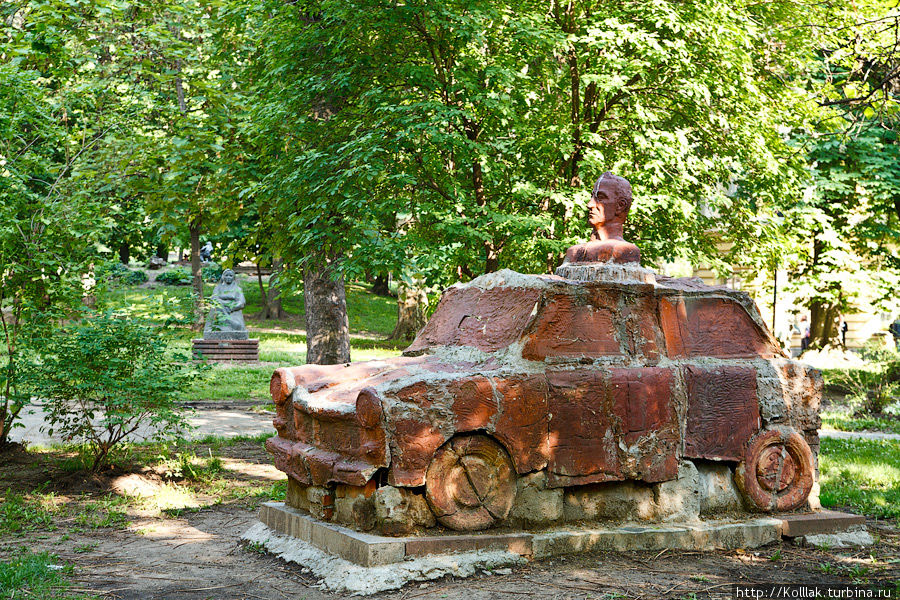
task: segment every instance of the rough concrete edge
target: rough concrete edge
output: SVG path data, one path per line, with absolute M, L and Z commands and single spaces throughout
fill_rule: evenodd
M 707 521 L 690 524 L 673 523 L 648 525 L 644 524 L 630 524 L 614 528 L 588 528 L 577 530 L 555 530 L 535 535 L 533 539 L 533 554 L 535 559 L 540 559 L 567 554 L 603 551 L 623 552 L 632 551 L 652 551 L 666 548 L 709 551 L 719 549 L 750 548 L 762 546 L 781 539 L 782 520 L 775 518 L 758 518 L 745 521 Z
M 505 566 L 525 564 L 526 559 L 518 555 L 502 551 L 479 551 L 429 556 L 375 567 L 364 567 L 331 555 L 297 538 L 279 534 L 259 521 L 246 531 L 241 539 L 260 544 L 270 552 L 286 561 L 298 564 L 310 570 L 314 575 L 322 580 L 318 587 L 329 591 L 350 593 L 356 595 L 370 595 L 385 591 L 399 589 L 408 582 L 433 580 L 448 575 L 459 577 L 469 577 L 481 569 L 489 570 Z
M 822 549 L 839 548 L 866 547 L 874 545 L 875 541 L 864 525 L 854 525 L 844 531 L 832 533 L 810 534 L 793 538 L 795 542 L 801 545 L 807 545 Z

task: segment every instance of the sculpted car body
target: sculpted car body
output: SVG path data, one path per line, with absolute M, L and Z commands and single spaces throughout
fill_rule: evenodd
M 502 522 L 508 512 L 517 476 L 545 470 L 549 488 L 631 480 L 653 483 L 676 479 L 681 461 L 699 459 L 739 465 L 735 477 L 747 503 L 757 510 L 789 510 L 805 504 L 813 484 L 821 378 L 817 372 L 785 357 L 746 292 L 703 285 L 699 280 L 656 277 L 656 281 L 580 281 L 561 276 L 528 275 L 503 270 L 447 289 L 434 315 L 402 357 L 334 366 L 309 365 L 276 370 L 271 381 L 278 435 L 266 442 L 278 468 L 303 485 L 425 487 L 429 506 L 444 526 L 471 530 Z

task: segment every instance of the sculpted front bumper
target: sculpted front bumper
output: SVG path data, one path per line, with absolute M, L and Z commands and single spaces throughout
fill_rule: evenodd
M 295 385 L 289 390 L 283 389 L 280 378 L 277 383 L 275 373 L 272 388 L 277 414 L 274 423 L 278 435 L 266 441 L 266 448 L 274 457 L 275 466 L 300 482 L 309 485 L 325 485 L 329 483 L 343 483 L 356 486 L 365 485 L 378 469 L 389 465 L 389 455 L 382 420 L 381 402 L 373 389 L 353 386 L 323 387 L 319 389 L 312 385 Z

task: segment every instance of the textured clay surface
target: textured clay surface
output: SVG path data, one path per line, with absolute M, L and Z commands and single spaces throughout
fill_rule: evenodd
M 756 372 L 754 368 L 736 367 L 719 367 L 711 370 L 688 365 L 684 370 L 688 393 L 688 411 L 685 438 L 685 457 L 738 461 L 742 459 L 746 442 L 760 427 L 759 410 L 756 391 Z

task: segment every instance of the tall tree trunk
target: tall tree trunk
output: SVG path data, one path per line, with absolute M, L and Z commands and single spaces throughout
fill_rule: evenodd
M 130 245 L 127 241 L 123 241 L 120 245 L 118 251 L 119 260 L 123 265 L 128 265 L 130 261 Z
M 168 257 L 169 253 L 168 246 L 166 243 L 160 242 L 156 247 L 155 256 L 164 260 L 168 261 Z
M 809 347 L 815 349 L 820 349 L 830 345 L 834 346 L 838 345 L 838 318 L 840 314 L 838 305 L 827 303 L 822 300 L 814 300 L 810 306 L 810 342 Z
M 189 224 L 189 230 L 191 250 L 191 259 L 192 285 L 195 296 L 194 309 L 194 321 L 193 330 L 198 331 L 203 330 L 203 290 L 202 271 L 200 253 L 200 235 L 202 223 L 202 217 L 198 215 L 193 218 Z
M 414 284 L 410 286 L 404 285 L 400 287 L 397 300 L 398 318 L 396 326 L 389 339 L 412 341 L 425 324 L 425 308 L 427 304 L 427 296 L 422 288 Z
M 273 261 L 272 271 L 269 278 L 268 288 L 265 295 L 264 319 L 271 320 L 282 319 L 286 317 L 286 313 L 283 308 L 280 288 L 278 279 L 283 269 L 283 262 L 280 258 Z
M 327 260 L 324 265 L 305 268 L 304 275 L 305 316 L 307 335 L 307 364 L 342 364 L 350 361 L 349 325 L 347 312 L 344 281 L 343 277 L 332 279 L 331 261 Z
M 389 281 L 388 274 L 379 274 L 374 277 L 372 293 L 382 296 L 390 296 Z

